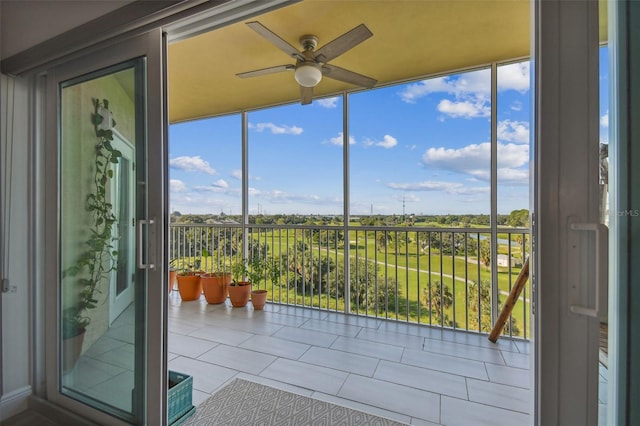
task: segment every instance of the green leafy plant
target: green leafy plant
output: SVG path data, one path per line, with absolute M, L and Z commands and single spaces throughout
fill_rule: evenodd
M 178 275 L 181 276 L 193 275 L 197 273 L 202 273 L 201 268 L 201 260 L 199 259 L 195 259 L 193 263 L 189 263 L 183 262 L 183 267 L 178 269 Z
M 232 283 L 229 285 L 235 286 L 240 285 L 239 283 L 243 281 L 248 274 L 248 270 L 246 266 L 246 261 L 243 259 L 234 263 L 231 268 L 231 272 L 233 277 Z
M 72 290 L 75 298 L 72 306 L 66 306 L 62 311 L 63 329 L 63 338 L 69 338 L 83 333 L 91 322 L 91 318 L 87 314 L 88 310 L 96 308 L 98 301 L 95 296 L 100 293 L 99 284 L 109 276 L 117 267 L 118 252 L 114 247 L 113 226 L 117 220 L 113 211 L 113 207 L 107 195 L 108 182 L 114 177 L 113 166 L 118 163 L 122 156 L 122 152 L 112 147 L 113 135 L 112 130 L 104 130 L 101 125 L 105 119 L 100 113 L 103 109 L 108 111 L 109 105 L 108 100 L 93 99 L 94 111 L 91 118 L 97 140 L 95 147 L 94 172 L 92 183 L 92 190 L 85 198 L 85 209 L 90 219 L 90 223 L 88 227 L 90 234 L 83 246 L 84 250 L 74 265 L 64 271 L 63 277 L 73 279 L 76 285 Z M 115 127 L 116 121 L 112 119 L 110 128 Z
M 258 257 L 252 259 L 247 270 L 247 276 L 249 281 L 253 284 L 259 285 L 263 280 L 269 276 L 270 263 L 265 259 Z

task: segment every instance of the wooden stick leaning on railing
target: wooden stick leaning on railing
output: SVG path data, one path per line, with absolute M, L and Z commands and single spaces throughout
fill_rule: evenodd
M 488 338 L 491 342 L 495 343 L 500 335 L 502 330 L 512 311 L 529 277 L 529 258 L 527 258 L 516 280 L 496 322 Z

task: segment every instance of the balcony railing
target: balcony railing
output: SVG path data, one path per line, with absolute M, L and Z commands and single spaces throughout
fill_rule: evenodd
M 361 226 L 263 225 L 216 224 L 170 224 L 169 252 L 173 267 L 179 269 L 192 267 L 206 271 L 231 270 L 234 264 L 243 263 L 259 277 L 253 287 L 269 290 L 268 300 L 282 304 L 317 308 L 330 311 L 349 312 L 353 314 L 483 333 L 490 332 L 495 314 L 509 293 L 528 253 L 529 230 L 522 228 L 498 228 L 495 240 L 497 257 L 491 257 L 491 232 L 490 228 L 377 227 Z M 530 334 L 530 287 L 528 282 L 503 331 L 505 335 L 527 339 Z

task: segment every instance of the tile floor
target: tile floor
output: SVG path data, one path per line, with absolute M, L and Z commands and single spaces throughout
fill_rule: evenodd
M 308 309 L 267 304 L 264 311 L 254 311 L 249 304 L 246 308 L 233 308 L 227 304 L 209 305 L 203 300 L 183 303 L 175 290 L 169 301 L 169 369 L 193 375 L 194 405 L 200 403 L 236 376 L 282 389 L 347 406 L 413 425 L 527 425 L 531 422 L 529 414 L 531 403 L 529 364 L 529 343 L 502 338 L 494 345 L 485 336 Z
M 198 404 L 236 377 L 243 378 L 415 425 L 526 425 L 531 423 L 530 360 L 528 342 L 502 338 L 495 344 L 488 341 L 486 336 L 308 309 L 267 304 L 264 311 L 254 311 L 252 307 L 232 308 L 229 304 L 209 305 L 203 300 L 183 303 L 175 290 L 169 300 L 169 368 L 192 375 L 194 379 L 193 401 Z M 64 377 L 66 386 L 126 411 L 130 410 L 130 390 L 133 386 L 133 331 L 135 323 L 132 309 L 128 309 L 118 318 L 107 332 L 82 356 L 75 369 Z M 608 369 L 601 362 L 599 386 L 599 425 L 606 425 L 608 400 Z M 26 411 L 2 423 L 8 425 L 55 424 L 34 411 Z

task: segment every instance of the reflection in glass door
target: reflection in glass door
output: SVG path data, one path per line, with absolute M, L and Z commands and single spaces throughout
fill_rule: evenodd
M 145 206 L 135 206 L 136 190 L 133 166 L 137 148 L 144 147 L 144 126 L 140 93 L 145 64 L 143 59 L 138 59 L 68 81 L 60 84 L 60 250 L 61 373 L 61 393 L 128 421 L 142 418 L 144 355 L 144 328 L 134 326 L 144 310 L 144 276 L 136 273 L 133 255 L 136 251 L 134 212 Z
M 111 273 L 110 300 L 110 325 L 123 313 L 133 300 L 133 296 L 135 277 L 135 252 L 130 248 L 135 247 L 135 182 L 134 173 L 135 169 L 134 154 L 134 148 L 117 130 L 113 129 L 112 147 L 122 153 L 118 163 L 112 164 L 113 176 L 111 180 L 111 190 L 113 195 L 112 209 L 117 221 L 112 228 L 114 241 L 117 242 L 118 261 L 115 273 Z

